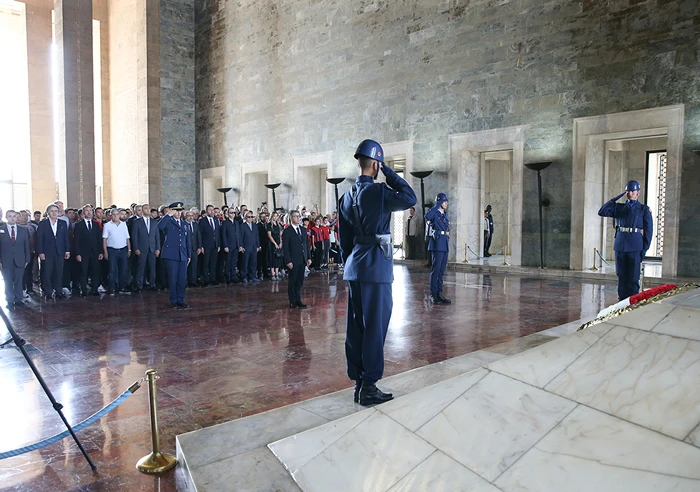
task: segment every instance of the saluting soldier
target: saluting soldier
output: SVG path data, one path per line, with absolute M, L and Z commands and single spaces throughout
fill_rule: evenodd
M 616 273 L 618 277 L 618 296 L 621 301 L 639 292 L 639 283 L 641 264 L 650 245 L 653 234 L 653 223 L 651 211 L 648 206 L 639 202 L 640 186 L 637 181 L 631 180 L 627 184 L 624 192 L 608 201 L 600 208 L 598 215 L 604 217 L 613 217 L 615 221 L 616 232 L 614 245 Z M 624 203 L 615 203 L 626 193 L 628 200 Z
M 443 277 L 446 269 L 448 250 L 449 252 L 449 217 L 447 212 L 448 200 L 445 193 L 439 193 L 436 197 L 436 204 L 426 213 L 425 218 L 427 222 L 430 222 L 430 233 L 428 250 L 432 253 L 432 257 L 430 281 L 430 300 L 432 304 L 449 304 L 452 302 L 443 296 Z
M 354 400 L 362 405 L 372 405 L 391 400 L 394 396 L 377 389 L 376 382 L 382 377 L 384 368 L 384 345 L 393 306 L 392 290 L 393 274 L 392 250 L 393 246 L 390 233 L 391 213 L 408 209 L 416 204 L 416 195 L 410 186 L 390 168 L 384 164 L 384 154 L 380 144 L 372 140 L 364 140 L 358 147 L 354 156 L 358 161 L 360 173 L 352 189 L 341 197 L 339 208 L 339 234 L 342 257 L 345 264 L 344 279 L 348 281 L 347 333 L 345 342 L 348 377 L 355 382 Z M 386 184 L 374 183 L 380 169 L 386 177 Z
M 158 229 L 163 232 L 164 238 L 160 257 L 165 263 L 170 295 L 170 302 L 172 307 L 182 309 L 190 307 L 184 301 L 184 295 L 187 283 L 187 267 L 191 259 L 191 244 L 190 229 L 181 218 L 181 211 L 185 209 L 182 202 L 176 202 L 170 205 L 168 213 L 158 223 Z

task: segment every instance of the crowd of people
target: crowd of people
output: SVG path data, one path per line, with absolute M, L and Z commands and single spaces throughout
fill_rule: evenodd
M 0 211 L 0 267 L 3 271 L 7 304 L 11 308 L 21 305 L 31 296 L 40 296 L 47 300 L 57 300 L 72 296 L 132 295 L 145 290 L 166 290 L 169 284 L 168 274 L 160 255 L 164 240 L 163 230 L 156 225 L 170 213 L 168 205 L 153 209 L 149 204 L 134 204 L 123 209 L 114 205 L 106 209 L 87 204 L 81 208 L 65 208 L 63 202 L 57 200 L 42 211 Z M 187 286 L 192 287 L 226 284 L 248 284 L 263 281 L 280 282 L 289 272 L 283 256 L 283 231 L 290 226 L 292 213 L 298 213 L 307 236 L 310 264 L 304 272 L 325 272 L 337 265 L 342 269 L 338 241 L 337 211 L 327 215 L 301 207 L 292 211 L 281 209 L 269 211 L 265 202 L 258 209 L 250 210 L 246 205 L 216 207 L 208 204 L 203 210 L 192 208 L 180 214 L 190 232 L 191 258 L 187 267 Z

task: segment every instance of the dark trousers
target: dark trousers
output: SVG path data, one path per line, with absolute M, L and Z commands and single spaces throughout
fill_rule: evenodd
M 299 263 L 294 263 L 292 269 L 288 271 L 288 294 L 290 305 L 301 301 L 301 292 L 304 280 L 305 266 L 304 261 Z
M 108 248 L 109 276 L 110 291 L 113 293 L 119 290 L 125 290 L 127 283 L 127 270 L 128 266 L 127 257 L 127 247 L 125 247 L 120 249 Z
M 329 263 L 330 243 L 330 239 L 324 239 L 323 242 L 323 264 L 327 265 Z
M 418 241 L 416 236 L 406 236 L 406 252 L 405 250 L 406 259 L 417 259 L 416 253 L 417 255 Z
M 91 284 L 93 292 L 97 292 L 97 289 L 100 284 L 100 263 L 98 259 L 99 254 L 94 254 L 90 255 L 85 255 L 81 256 L 81 262 L 79 262 L 80 268 L 80 285 L 82 294 L 87 294 L 87 288 L 88 276 L 93 280 Z
M 155 252 L 141 251 L 140 256 L 135 256 L 136 268 L 136 273 L 134 279 L 137 289 L 143 289 L 146 280 L 151 288 L 155 287 L 156 271 L 156 259 Z
M 257 262 L 257 252 L 254 250 L 250 251 L 246 250 L 242 255 L 242 260 L 240 270 L 242 279 L 252 280 L 256 278 Z
M 447 259 L 447 251 L 432 251 L 432 261 L 430 279 L 430 295 L 437 295 L 441 293 L 443 288 L 443 277 L 446 269 Z
M 267 272 L 268 266 L 268 250 L 267 246 L 262 246 L 262 248 L 257 254 L 257 267 L 256 269 L 260 276 L 264 276 Z M 269 242 L 266 238 L 265 240 L 266 243 Z
M 168 278 L 170 301 L 171 305 L 179 303 L 184 303 L 184 297 L 187 279 L 187 261 L 165 259 L 165 262 Z
M 188 284 L 193 285 L 197 284 L 198 278 L 198 256 L 196 250 L 191 252 L 191 261 L 187 269 L 187 278 Z
M 220 282 L 225 281 L 226 276 L 227 266 L 228 253 L 225 252 L 222 247 L 217 256 L 216 280 Z
M 616 273 L 618 277 L 618 295 L 620 300 L 625 299 L 639 292 L 639 282 L 641 265 L 642 259 L 640 251 L 628 252 L 621 252 L 615 251 L 615 261 Z
M 26 267 L 23 279 L 23 288 L 29 292 L 33 291 L 33 274 L 34 264 L 36 256 L 33 252 L 30 256 L 31 259 L 29 263 Z
M 486 256 L 489 252 L 492 240 L 492 234 L 490 233 L 487 238 L 485 234 L 484 245 L 484 256 Z
M 323 249 L 322 242 L 316 242 L 316 249 L 311 251 L 312 255 L 312 262 L 314 269 L 319 269 L 321 265 L 323 254 Z
M 203 268 L 202 281 L 205 283 L 210 283 L 216 281 L 216 268 L 218 256 L 218 252 L 216 248 L 205 249 L 203 256 Z
M 156 283 L 159 288 L 164 288 L 168 286 L 167 273 L 165 265 L 165 261 L 159 257 L 156 260 Z
M 349 295 L 347 311 L 347 328 L 345 345 L 348 377 L 355 381 L 361 380 L 368 383 L 375 383 L 382 378 L 384 367 L 384 344 L 393 307 L 392 284 L 388 283 L 364 283 L 356 281 L 349 281 Z
M 16 267 L 13 262 L 12 264 L 3 265 L 2 274 L 5 284 L 5 295 L 8 303 L 18 302 L 23 300 L 23 284 L 25 269 L 25 267 Z
M 226 264 L 226 280 L 230 282 L 238 282 L 237 271 L 239 252 L 232 250 L 227 253 Z
M 62 281 L 64 265 L 65 261 L 64 256 L 56 253 L 45 253 L 45 259 L 41 263 L 41 273 L 42 287 L 44 295 L 50 296 L 56 289 L 60 290 L 62 286 Z

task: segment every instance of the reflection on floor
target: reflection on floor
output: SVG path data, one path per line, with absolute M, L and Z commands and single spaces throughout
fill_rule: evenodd
M 170 310 L 165 292 L 110 298 L 71 299 L 56 303 L 29 302 L 27 307 L 9 313 L 18 331 L 27 340 L 36 363 L 72 423 L 78 422 L 109 402 L 152 367 L 160 372 L 158 399 L 163 450 L 175 451 L 174 436 L 348 388 L 344 365 L 346 286 L 333 275 L 311 275 L 306 283 L 305 300 L 312 309 L 291 311 L 286 304 L 286 283 L 187 290 L 187 300 L 193 308 L 184 312 Z M 576 280 L 494 276 L 448 272 L 445 294 L 454 300 L 451 306 L 432 307 L 426 302 L 428 275 L 424 268 L 397 266 L 394 287 L 394 312 L 386 347 L 386 376 L 403 377 L 403 395 L 417 389 L 411 370 L 489 348 L 467 359 L 447 362 L 443 372 L 431 365 L 421 384 L 431 384 L 517 351 L 561 335 L 555 330 L 549 336 L 537 333 L 581 318 L 588 318 L 616 300 L 615 284 Z M 93 474 L 70 439 L 21 456 L 0 461 L 0 488 L 27 491 L 65 490 L 83 487 L 102 490 L 174 490 L 175 473 L 153 478 L 136 472 L 135 462 L 150 451 L 147 395 L 144 388 L 99 422 L 79 433 L 99 472 Z M 18 351 L 0 348 L 0 419 L 3 425 L 0 452 L 23 446 L 64 429 Z M 319 414 L 300 409 L 291 420 L 319 425 Z M 330 418 L 346 415 L 347 395 L 331 409 Z M 263 445 L 299 431 L 295 429 L 283 435 L 273 435 Z M 312 400 L 305 405 L 326 405 Z
M 268 446 L 304 491 L 389 491 L 474 490 L 483 491 L 615 491 L 700 490 L 700 394 L 696 391 L 700 378 L 700 288 L 594 326 L 423 389 L 383 404 L 272 443 Z

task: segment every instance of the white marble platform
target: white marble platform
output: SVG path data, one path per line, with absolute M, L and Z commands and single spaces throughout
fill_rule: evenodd
M 574 333 L 400 397 L 391 402 L 352 414 L 272 443 L 269 447 L 303 491 L 475 490 L 480 491 L 700 491 L 700 361 L 700 289 L 637 310 L 581 332 Z

